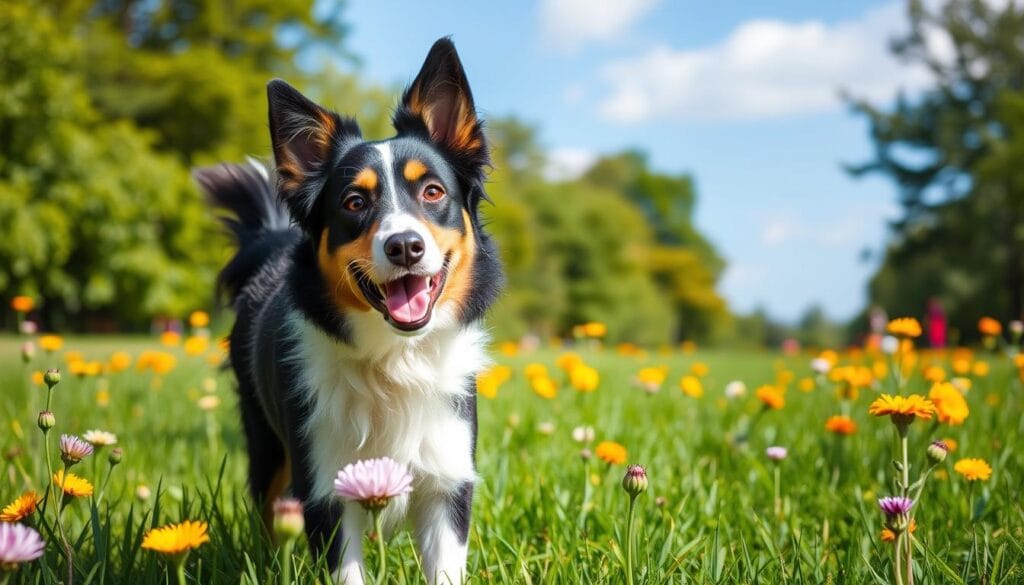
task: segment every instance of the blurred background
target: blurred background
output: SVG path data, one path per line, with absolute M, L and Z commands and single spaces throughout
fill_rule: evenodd
M 490 317 L 496 339 L 569 336 L 578 323 L 603 322 L 609 341 L 657 345 L 687 340 L 724 345 L 776 346 L 787 338 L 811 347 L 856 342 L 887 315 L 920 317 L 929 328 L 943 326 L 942 344 L 971 339 L 980 316 L 1020 319 L 1024 265 L 1024 9 L 1013 0 L 703 2 L 655 0 L 543 0 L 521 3 L 327 1 L 323 0 L 0 0 L 0 299 L 33 298 L 22 317 L 46 331 L 135 332 L 165 329 L 198 308 L 227 319 L 214 294 L 215 274 L 231 252 L 188 173 L 194 166 L 269 154 L 264 84 L 282 76 L 322 104 L 357 118 L 368 138 L 388 137 L 390 111 L 436 37 L 454 36 L 496 152 L 485 215 L 501 246 L 508 275 L 508 291 Z M 18 319 L 8 310 L 5 325 L 12 332 Z

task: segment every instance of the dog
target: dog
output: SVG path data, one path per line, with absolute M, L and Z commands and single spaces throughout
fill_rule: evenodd
M 434 44 L 417 76 L 405 91 L 392 119 L 396 135 L 384 141 L 364 141 L 356 121 L 317 105 L 281 79 L 268 83 L 269 121 L 275 167 L 269 170 L 257 162 L 198 169 L 194 175 L 239 247 L 218 278 L 237 312 L 229 344 L 249 458 L 248 482 L 252 497 L 263 506 L 264 522 L 271 519 L 270 503 L 287 491 L 303 502 L 307 537 L 314 555 L 324 555 L 335 579 L 348 585 L 363 583 L 364 565 L 361 539 L 369 516 L 358 504 L 343 504 L 333 494 L 333 481 L 341 467 L 358 460 L 386 456 L 407 465 L 414 478 L 412 493 L 393 500 L 382 513 L 386 533 L 410 519 L 428 583 L 461 583 L 465 577 L 469 526 L 474 487 L 477 426 L 475 376 L 487 363 L 482 317 L 499 295 L 503 276 L 497 251 L 479 216 L 491 154 L 464 70 L 453 43 L 445 37 Z

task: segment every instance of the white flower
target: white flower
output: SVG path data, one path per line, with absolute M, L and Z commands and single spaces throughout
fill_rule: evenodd
M 895 354 L 898 350 L 900 345 L 899 341 L 896 337 L 887 335 L 882 338 L 881 343 L 881 348 L 884 353 L 890 355 Z
M 595 432 L 593 427 L 589 426 L 578 426 L 573 429 L 572 436 L 576 442 L 590 444 L 595 438 Z
M 728 383 L 725 387 L 725 396 L 730 399 L 734 399 L 742 396 L 747 392 L 747 388 L 744 382 L 737 380 Z
M 811 360 L 811 368 L 816 374 L 821 375 L 827 374 L 831 369 L 832 365 L 830 361 L 823 358 L 819 357 Z
M 106 431 L 98 430 L 90 430 L 85 432 L 82 436 L 84 440 L 90 443 L 95 447 L 101 447 L 113 445 L 117 443 L 117 438 L 115 434 Z
M 537 432 L 543 435 L 552 435 L 555 430 L 555 424 L 549 421 L 545 421 L 537 424 Z

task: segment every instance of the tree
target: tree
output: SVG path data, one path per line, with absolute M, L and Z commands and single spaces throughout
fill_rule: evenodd
M 868 118 L 876 153 L 872 161 L 850 168 L 855 176 L 876 172 L 890 178 L 897 185 L 904 215 L 893 224 L 893 235 L 882 265 L 870 284 L 871 300 L 901 314 L 920 314 L 929 298 L 938 298 L 945 306 L 954 325 L 972 333 L 978 317 L 987 312 L 1003 318 L 1021 318 L 1024 299 L 1024 172 L 1020 163 L 1024 147 L 1024 12 L 1016 3 L 995 4 L 981 0 L 951 0 L 934 12 L 919 0 L 909 2 L 910 33 L 893 44 L 894 53 L 907 62 L 925 66 L 934 76 L 933 86 L 914 99 L 902 96 L 890 111 L 861 100 L 852 100 L 853 109 Z M 948 45 L 953 51 L 939 50 Z

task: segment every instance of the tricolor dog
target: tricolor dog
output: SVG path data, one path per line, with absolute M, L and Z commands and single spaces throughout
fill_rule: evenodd
M 353 585 L 364 582 L 362 542 L 369 515 L 358 505 L 344 505 L 331 494 L 337 470 L 356 460 L 386 456 L 408 465 L 414 478 L 414 491 L 393 501 L 383 512 L 387 532 L 409 519 L 429 583 L 463 582 L 475 474 L 476 410 L 474 375 L 487 363 L 481 317 L 498 295 L 502 278 L 495 246 L 478 217 L 490 153 L 461 62 L 449 39 L 437 40 L 394 115 L 395 137 L 377 142 L 362 140 L 357 122 L 315 104 L 280 79 L 268 84 L 269 118 L 276 167 L 269 170 L 257 163 L 197 169 L 197 178 L 238 243 L 238 251 L 222 271 L 220 284 L 232 298 L 237 316 L 230 338 L 230 360 L 237 378 L 241 412 L 249 455 L 249 483 L 253 497 L 267 509 L 275 498 L 288 491 L 304 503 L 307 533 L 314 554 L 325 556 L 338 581 Z

